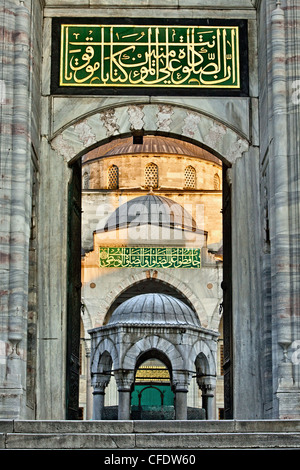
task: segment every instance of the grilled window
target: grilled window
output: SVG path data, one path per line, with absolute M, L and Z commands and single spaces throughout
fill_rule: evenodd
M 119 187 L 119 170 L 117 166 L 116 165 L 112 165 L 108 170 L 108 189 L 118 189 Z
M 190 166 L 188 166 L 185 170 L 185 187 L 188 188 L 195 189 L 196 185 L 196 171 L 194 167 Z
M 148 188 L 157 188 L 158 186 L 158 167 L 156 164 L 152 163 L 151 163 L 147 165 L 145 169 L 145 186 Z

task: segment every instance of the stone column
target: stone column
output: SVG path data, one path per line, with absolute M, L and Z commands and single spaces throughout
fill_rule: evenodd
M 214 392 L 216 385 L 216 379 L 215 377 L 211 377 L 203 376 L 197 380 L 198 385 L 202 392 L 202 406 L 204 409 L 206 413 L 206 419 L 209 420 L 215 419 L 214 393 Z
M 129 389 L 118 389 L 119 395 L 118 417 L 119 420 L 130 420 L 130 406 L 131 390 Z
M 85 340 L 86 356 L 86 378 L 87 376 L 86 383 L 86 419 L 89 420 L 92 418 L 93 411 L 93 395 L 91 383 L 90 362 L 91 350 L 89 344 L 90 346 L 90 341 Z
M 134 370 L 115 370 L 115 377 L 117 385 L 119 395 L 118 416 L 118 420 L 130 420 L 131 391 L 132 385 L 134 381 Z
M 187 396 L 189 384 L 190 384 L 191 376 L 188 371 L 178 371 L 174 372 L 173 387 L 175 394 L 175 420 L 187 420 Z
M 100 387 L 100 386 L 96 388 L 95 387 L 93 394 L 94 399 L 93 400 L 93 420 L 102 420 L 103 416 L 104 404 L 104 399 L 105 395 L 104 386 Z
M 5 33 L 4 40 L 0 40 L 0 51 L 5 53 L 5 61 L 2 77 L 6 93 L 2 100 L 1 114 L 3 126 L 0 132 L 0 161 L 3 162 L 1 194 L 5 209 L 1 214 L 1 245 L 0 250 L 6 263 L 4 271 L 1 264 L 1 287 L 2 293 L 0 314 L 1 318 L 0 347 L 1 351 L 0 376 L 1 387 L 0 400 L 0 417 L 19 419 L 26 414 L 26 360 L 28 301 L 29 248 L 31 194 L 31 113 L 31 55 L 30 28 L 31 16 L 28 8 L 24 6 L 24 2 L 6 2 L 5 7 L 1 9 L 1 18 Z
M 175 419 L 178 420 L 187 420 L 187 394 L 188 390 L 186 389 L 177 389 L 176 387 L 175 394 Z
M 287 114 L 287 40 L 286 35 L 287 21 L 283 10 L 280 6 L 281 2 L 277 0 L 277 7 L 272 11 L 271 20 L 272 47 L 271 51 L 272 67 L 272 97 L 273 129 L 272 154 L 270 158 L 272 166 L 271 203 L 272 218 L 271 233 L 271 244 L 272 274 L 274 281 L 272 288 L 273 316 L 273 333 L 275 353 L 273 357 L 275 358 L 277 370 L 272 373 L 277 375 L 279 407 L 280 408 L 280 399 L 287 400 L 286 394 L 293 385 L 293 368 L 288 357 L 287 352 L 292 342 L 292 320 L 291 297 L 292 293 L 291 282 L 291 267 L 294 262 L 290 257 L 292 245 L 289 194 L 290 187 L 288 163 L 290 156 L 288 138 L 289 134 Z M 279 417 L 283 417 L 279 410 Z M 286 393 L 281 394 L 282 390 Z
M 210 386 L 204 386 L 200 389 L 202 389 L 202 407 L 205 409 L 206 413 L 206 419 L 209 420 L 215 419 L 214 404 L 214 390 L 212 390 Z
M 103 376 L 98 376 L 93 385 L 94 389 L 93 394 L 93 420 L 102 420 L 103 418 L 104 405 L 105 393 L 105 389 L 109 382 L 110 378 L 109 376 L 101 375 Z

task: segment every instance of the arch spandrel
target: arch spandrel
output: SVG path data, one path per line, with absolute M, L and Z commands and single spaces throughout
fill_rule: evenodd
M 130 105 L 108 108 L 80 119 L 57 133 L 51 140 L 51 147 L 69 163 L 93 148 L 115 137 L 131 135 L 133 131 L 143 129 L 145 133 L 163 134 L 180 138 L 193 142 L 208 149 L 231 166 L 249 147 L 248 141 L 234 129 L 218 121 L 214 118 L 196 111 L 174 105 L 160 105 L 147 104 L 145 105 Z

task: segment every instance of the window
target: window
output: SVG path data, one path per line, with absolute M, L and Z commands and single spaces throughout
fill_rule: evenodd
M 220 178 L 218 174 L 216 173 L 214 176 L 214 189 L 216 190 L 220 190 Z
M 108 168 L 108 189 L 118 189 L 119 187 L 119 170 L 117 166 L 116 165 L 112 165 L 112 166 Z
M 88 172 L 85 172 L 83 176 L 83 189 L 89 189 L 89 176 Z
M 195 189 L 196 185 L 196 171 L 194 167 L 190 166 L 187 166 L 185 170 L 185 188 L 188 188 Z
M 152 163 L 151 163 L 147 165 L 145 169 L 145 186 L 148 188 L 157 188 L 158 186 L 158 167 L 156 164 Z
M 219 361 L 220 365 L 220 375 L 223 376 L 224 374 L 223 363 L 224 365 L 224 345 L 222 344 L 220 344 L 220 363 Z

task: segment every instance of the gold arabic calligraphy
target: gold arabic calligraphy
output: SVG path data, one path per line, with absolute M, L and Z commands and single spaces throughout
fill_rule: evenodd
M 99 25 L 62 25 L 61 34 L 61 59 L 60 86 L 139 86 L 212 87 L 216 88 L 225 87 L 236 88 L 240 87 L 239 66 L 239 32 L 238 27 L 232 27 L 144 26 Z
M 99 267 L 137 268 L 141 267 L 156 268 L 201 268 L 201 250 L 196 248 L 182 248 L 174 247 L 170 248 L 160 247 L 100 247 L 99 252 Z

